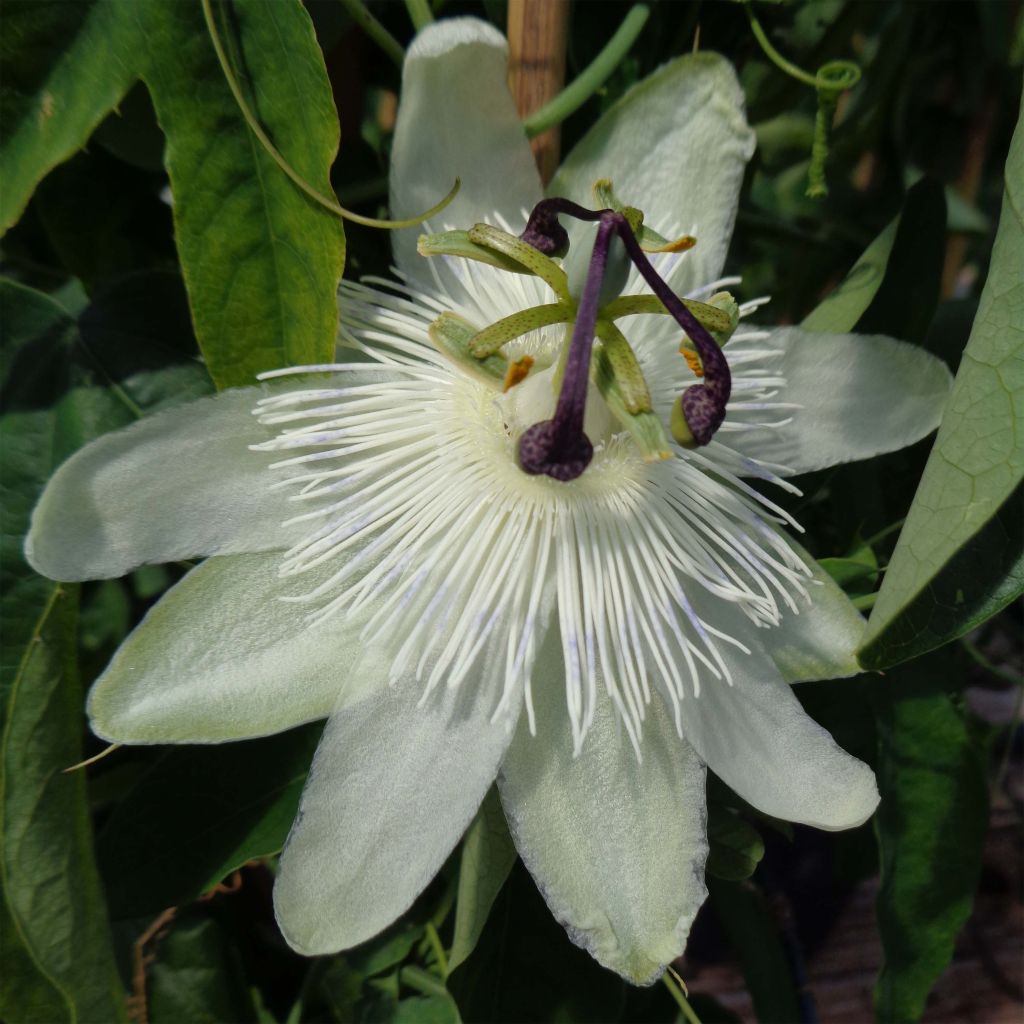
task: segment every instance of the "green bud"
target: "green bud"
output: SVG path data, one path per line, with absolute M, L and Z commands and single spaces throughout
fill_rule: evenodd
M 571 244 L 569 252 L 563 261 L 563 267 L 567 277 L 569 292 L 576 301 L 581 295 L 589 272 L 595 239 L 599 225 L 594 223 L 580 225 L 579 233 Z M 602 282 L 599 303 L 603 305 L 620 295 L 628 280 L 632 265 L 621 239 L 614 234 L 610 241 L 606 268 Z

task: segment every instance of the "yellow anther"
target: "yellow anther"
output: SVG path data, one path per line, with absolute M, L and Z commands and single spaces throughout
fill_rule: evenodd
M 679 350 L 686 360 L 689 367 L 696 377 L 703 378 L 704 374 L 704 370 L 698 353 L 687 347 L 688 342 L 684 341 L 680 346 Z
M 524 380 L 534 365 L 534 361 L 533 357 L 527 354 L 509 364 L 504 380 L 503 391 L 506 392 Z
M 643 251 L 651 253 L 677 253 L 686 251 L 694 247 L 697 243 L 696 237 L 689 235 L 685 235 L 673 241 L 666 241 L 662 244 L 656 245 L 642 244 Z

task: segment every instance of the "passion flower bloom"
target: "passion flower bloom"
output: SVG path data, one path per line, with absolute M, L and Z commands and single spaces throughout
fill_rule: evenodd
M 547 205 L 507 90 L 505 40 L 485 23 L 461 18 L 425 28 L 408 53 L 393 154 L 392 203 L 396 217 L 427 207 L 457 173 L 463 191 L 428 232 L 400 232 L 394 243 L 400 281 L 344 285 L 339 361 L 168 410 L 94 442 L 61 467 L 39 501 L 26 550 L 34 567 L 57 580 L 114 577 L 145 563 L 208 556 L 151 610 L 92 689 L 88 708 L 95 733 L 117 743 L 212 743 L 271 734 L 320 717 L 328 720 L 281 863 L 274 896 L 282 933 L 303 954 L 333 953 L 368 939 L 406 910 L 448 857 L 496 779 L 517 850 L 570 937 L 632 982 L 650 982 L 679 954 L 706 891 L 705 764 L 759 810 L 828 830 L 858 825 L 879 799 L 872 774 L 802 711 L 790 683 L 853 674 L 862 617 L 790 534 L 797 527 L 765 494 L 794 474 L 895 449 L 934 429 L 950 379 L 936 359 L 894 339 L 747 327 L 721 278 L 745 164 L 755 146 L 733 69 L 712 53 L 677 59 L 628 92 L 574 148 L 550 189 L 570 201 Z M 596 204 L 596 226 L 564 216 Z

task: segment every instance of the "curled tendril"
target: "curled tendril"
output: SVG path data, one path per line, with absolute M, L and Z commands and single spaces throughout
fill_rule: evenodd
M 822 65 L 813 76 L 788 60 L 775 49 L 754 14 L 749 0 L 743 0 L 752 31 L 764 52 L 774 64 L 790 76 L 815 89 L 818 100 L 806 194 L 812 198 L 824 198 L 828 193 L 825 172 L 831 127 L 840 94 L 856 85 L 861 80 L 861 69 L 855 62 L 844 60 L 830 61 Z

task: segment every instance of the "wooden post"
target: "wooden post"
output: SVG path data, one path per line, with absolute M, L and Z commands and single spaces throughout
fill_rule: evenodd
M 565 80 L 566 46 L 570 0 L 508 0 L 507 33 L 510 51 L 509 84 L 519 115 L 524 117 L 541 107 L 561 91 Z M 556 126 L 533 138 L 531 145 L 542 180 L 546 185 L 557 169 L 560 157 L 560 128 Z

